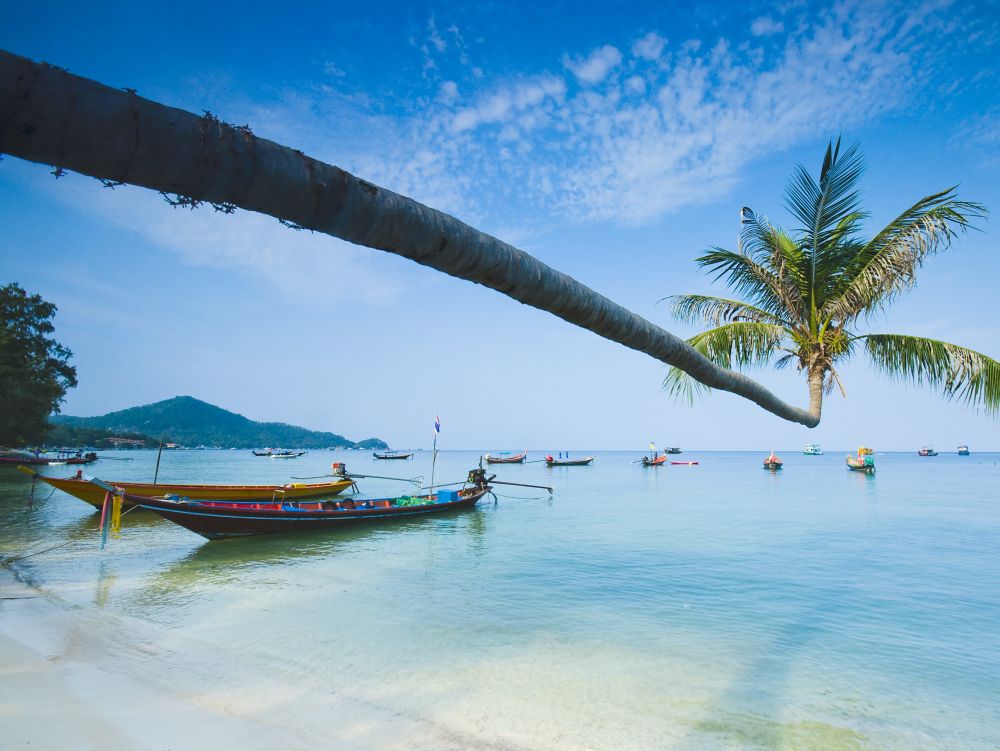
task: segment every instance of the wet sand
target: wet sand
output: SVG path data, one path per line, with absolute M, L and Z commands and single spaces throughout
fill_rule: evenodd
M 149 686 L 114 669 L 116 658 L 112 644 L 98 634 L 89 634 L 89 625 L 76 608 L 64 606 L 17 579 L 9 569 L 0 567 L 0 745 L 5 749 L 148 749 L 152 750 L 233 747 L 248 749 L 304 749 L 308 746 L 290 730 L 226 712 L 223 708 L 200 704 L 192 699 Z

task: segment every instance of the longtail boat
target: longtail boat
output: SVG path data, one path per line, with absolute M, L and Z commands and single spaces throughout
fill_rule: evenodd
M 780 470 L 783 466 L 783 462 L 773 452 L 764 460 L 763 465 L 764 468 L 770 470 Z
M 483 469 L 470 472 L 471 486 L 460 490 L 439 489 L 431 494 L 391 498 L 269 502 L 242 504 L 225 501 L 197 500 L 174 500 L 146 497 L 125 493 L 122 501 L 153 512 L 210 540 L 231 537 L 290 532 L 338 527 L 353 523 L 382 521 L 471 508 L 492 489 Z M 95 482 L 94 486 L 103 496 L 112 486 Z
M 107 483 L 126 492 L 125 505 L 135 505 L 127 496 L 172 496 L 205 500 L 266 501 L 332 496 L 342 492 L 354 484 L 354 480 L 348 477 L 330 482 L 307 484 L 295 483 L 291 484 L 251 485 L 143 483 L 112 481 Z M 32 475 L 35 479 L 69 494 L 99 509 L 103 503 L 105 491 L 82 477 L 82 472 L 71 478 L 56 478 L 43 476 L 28 467 L 18 466 L 20 470 Z
M 29 454 L 14 454 L 0 455 L 0 464 L 41 466 L 76 465 L 83 465 L 95 462 L 100 458 L 94 452 L 70 454 L 66 452 L 61 452 L 54 457 L 47 457 Z
M 408 453 L 400 452 L 390 452 L 388 451 L 383 453 L 373 452 L 373 458 L 381 460 L 403 460 L 411 458 L 414 454 L 412 452 Z
M 662 454 L 655 457 L 643 456 L 640 461 L 643 467 L 661 466 L 667 463 L 667 454 Z
M 580 459 L 556 459 L 550 455 L 545 458 L 545 462 L 549 467 L 562 466 L 585 466 L 590 464 L 594 461 L 594 457 L 587 457 Z
M 494 457 L 487 453 L 484 457 L 488 465 L 489 464 L 517 464 L 524 463 L 527 455 L 525 451 L 520 454 L 512 456 L 498 456 Z
M 846 463 L 850 470 L 864 472 L 870 474 L 875 474 L 875 466 L 873 457 L 869 454 L 857 457 L 848 455 L 846 458 Z
M 255 456 L 282 459 L 292 458 L 296 458 L 300 456 L 305 455 L 308 451 L 277 450 L 267 449 L 261 453 L 253 449 L 251 453 Z

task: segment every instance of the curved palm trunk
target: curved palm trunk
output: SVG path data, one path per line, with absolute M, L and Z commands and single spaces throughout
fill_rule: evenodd
M 814 416 L 818 425 L 821 416 L 823 396 L 823 388 L 825 372 L 822 368 L 811 368 L 808 374 L 808 380 L 810 400 L 809 413 Z
M 132 184 L 222 206 L 244 208 L 358 244 L 394 253 L 459 278 L 483 285 L 685 371 L 705 385 L 741 395 L 782 418 L 815 427 L 820 415 L 791 406 L 745 375 L 716 366 L 678 338 L 529 255 L 450 216 L 275 143 L 254 136 L 247 127 L 239 128 L 140 98 L 134 92 L 115 89 L 0 50 L 0 152 L 111 181 Z

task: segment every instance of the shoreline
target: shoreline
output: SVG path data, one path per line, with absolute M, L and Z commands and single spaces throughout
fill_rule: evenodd
M 285 728 L 237 715 L 149 684 L 116 669 L 113 642 L 91 631 L 91 625 L 79 614 L 80 608 L 65 605 L 21 579 L 16 572 L 5 566 L 0 567 L 0 717 L 4 748 L 86 749 L 105 750 L 148 749 L 153 750 L 237 746 L 244 749 L 305 748 L 309 745 Z

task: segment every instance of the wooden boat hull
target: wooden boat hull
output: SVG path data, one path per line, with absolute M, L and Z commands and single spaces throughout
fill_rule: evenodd
M 331 508 L 332 503 L 259 504 L 255 507 L 235 507 L 222 504 L 177 502 L 126 495 L 123 500 L 151 511 L 210 540 L 226 538 L 333 528 L 365 522 L 380 522 L 471 508 L 491 489 L 487 486 L 463 491 L 456 500 L 412 506 L 390 506 L 390 499 L 379 499 L 368 502 L 372 504 L 385 503 L 361 508 Z M 355 501 L 348 501 L 344 505 L 354 505 Z M 298 510 L 289 509 L 294 505 Z
M 647 458 L 649 457 L 642 457 L 641 462 L 642 466 L 646 467 L 655 466 L 662 466 L 666 464 L 667 460 L 665 455 L 652 459 Z
M 550 460 L 546 459 L 546 463 L 549 467 L 572 466 L 585 466 L 589 465 L 594 461 L 594 457 L 588 457 L 588 458 L 576 460 Z
M 383 454 L 373 453 L 373 458 L 381 460 L 403 460 L 411 458 L 413 455 L 413 453 L 398 454 Z
M 770 470 L 780 470 L 783 466 L 783 462 L 763 462 L 763 468 Z
M 523 464 L 526 458 L 526 452 L 519 455 L 511 457 L 494 457 L 486 456 L 485 459 L 487 464 Z
M 337 495 L 353 485 L 353 480 L 344 479 L 333 482 L 312 484 L 268 485 L 151 484 L 109 481 L 109 484 L 122 489 L 126 494 L 146 497 L 171 495 L 202 500 L 269 501 L 277 496 L 286 500 L 332 496 Z M 103 503 L 105 491 L 86 480 L 74 478 L 55 478 L 42 476 L 29 469 L 23 468 L 38 480 L 69 494 L 99 509 Z

